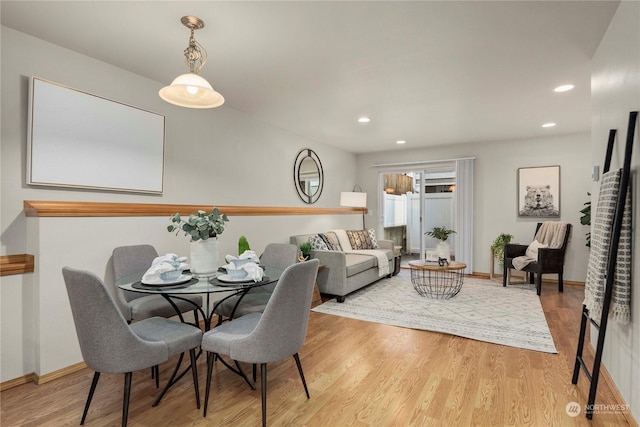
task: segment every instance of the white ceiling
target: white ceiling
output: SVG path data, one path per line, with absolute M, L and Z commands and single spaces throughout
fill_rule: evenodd
M 1 24 L 158 81 L 158 89 L 187 70 L 182 53 L 187 44 L 189 32 L 179 21 L 183 15 L 196 15 L 205 21 L 205 28 L 196 32 L 196 38 L 209 52 L 209 60 L 201 72 L 226 99 L 225 105 L 297 134 L 356 153 L 457 143 L 518 139 L 590 131 L 590 61 L 618 5 L 618 1 L 325 1 L 312 2 L 230 1 L 1 1 Z M 553 93 L 554 86 L 572 82 L 577 88 L 564 94 Z M 355 120 L 360 116 L 369 116 L 373 120 L 364 126 Z M 557 122 L 556 128 L 542 129 L 542 123 Z M 408 142 L 402 146 L 394 144 L 399 138 Z

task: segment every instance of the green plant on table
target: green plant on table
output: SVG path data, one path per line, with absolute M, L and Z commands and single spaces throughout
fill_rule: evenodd
M 238 255 L 242 255 L 246 250 L 250 250 L 250 246 L 246 237 L 244 236 L 240 236 L 238 243 Z
M 514 236 L 510 234 L 502 233 L 492 242 L 491 247 L 494 257 L 498 262 L 501 268 L 505 267 L 504 266 L 504 249 L 506 244 L 510 243 Z
M 210 213 L 203 210 L 198 210 L 197 213 L 189 215 L 188 219 L 183 219 L 179 212 L 170 217 L 172 224 L 167 227 L 168 232 L 176 232 L 176 236 L 181 231 L 185 232 L 185 236 L 189 235 L 192 241 L 205 240 L 216 237 L 224 231 L 225 225 L 229 220 L 226 214 L 221 214 L 218 209 L 214 207 Z
M 299 247 L 303 257 L 307 258 L 310 256 L 312 248 L 312 246 L 310 242 L 302 242 Z
M 426 232 L 425 234 L 436 239 L 442 241 L 440 242 L 445 242 L 451 234 L 455 234 L 457 232 L 456 231 L 449 229 L 445 226 L 441 226 L 443 227 L 433 227 L 432 230 Z

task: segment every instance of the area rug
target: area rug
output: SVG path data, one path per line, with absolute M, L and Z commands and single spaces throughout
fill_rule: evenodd
M 313 311 L 367 321 L 415 329 L 439 332 L 502 345 L 549 353 L 557 353 L 555 346 L 538 297 L 533 286 L 527 285 L 511 285 L 506 288 L 496 282 L 466 277 L 461 290 L 456 296 L 448 300 L 438 300 L 420 296 L 414 289 L 407 272 L 375 283 L 347 296 L 345 302 L 339 303 L 334 299 L 314 308 Z

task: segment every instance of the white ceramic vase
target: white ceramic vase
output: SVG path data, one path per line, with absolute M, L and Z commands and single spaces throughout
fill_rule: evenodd
M 190 264 L 191 272 L 199 276 L 213 275 L 217 270 L 219 266 L 218 257 L 218 247 L 219 243 L 217 238 L 210 238 L 206 240 L 190 241 Z
M 448 242 L 444 241 L 445 242 L 440 242 L 437 244 L 436 251 L 438 255 L 439 258 L 443 258 L 450 262 L 451 258 L 451 250 L 450 246 Z

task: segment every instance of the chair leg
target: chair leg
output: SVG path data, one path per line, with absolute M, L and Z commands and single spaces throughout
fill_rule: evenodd
M 261 387 L 262 409 L 262 427 L 266 427 L 266 415 L 267 393 L 267 364 L 262 362 L 261 367 Z
M 152 373 L 151 377 L 154 378 L 155 378 L 155 382 L 156 388 L 159 388 L 159 367 L 160 366 L 156 365 L 151 368 Z
M 193 310 L 194 318 L 194 326 L 197 326 L 195 327 L 200 328 L 199 319 L 198 310 L 196 309 L 197 310 Z
M 207 352 L 207 372 L 206 385 L 204 405 L 203 417 L 206 417 L 207 413 L 209 397 L 211 381 L 212 377 L 212 370 L 215 359 L 215 354 Z
M 303 372 L 301 364 L 298 353 L 295 353 L 293 356 L 296 362 L 297 367 L 304 387 L 307 398 L 308 400 L 310 397 L 309 392 L 307 386 Z
M 503 287 L 506 287 L 507 285 L 508 270 L 509 270 L 506 265 L 505 265 L 503 269 Z
M 558 275 L 558 288 L 559 292 L 563 292 L 563 272 L 561 271 Z
M 537 295 L 539 296 L 541 293 L 542 274 L 541 273 L 537 273 L 536 277 L 536 281 Z
M 257 379 L 257 364 L 254 363 L 253 366 L 253 382 L 255 383 Z
M 92 382 L 83 413 L 80 425 L 83 425 L 85 421 L 87 413 L 95 391 L 100 376 L 100 372 L 94 372 L 94 376 L 93 377 Z
M 125 375 L 124 393 L 123 400 L 122 426 L 123 427 L 127 427 L 130 395 L 131 384 L 132 378 L 132 372 L 126 372 Z
M 194 387 L 197 406 L 197 409 L 200 409 L 200 401 L 199 388 L 197 372 L 197 370 L 195 348 L 191 348 L 193 349 L 190 349 L 190 356 Z

